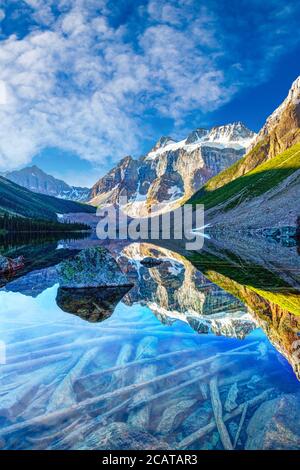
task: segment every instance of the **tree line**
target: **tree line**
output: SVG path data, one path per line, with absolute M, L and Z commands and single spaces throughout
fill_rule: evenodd
M 82 223 L 60 222 L 42 220 L 36 219 L 32 219 L 9 215 L 6 213 L 0 216 L 0 230 L 6 232 L 26 232 L 30 233 L 53 232 L 64 232 L 81 231 L 92 230 L 88 225 Z

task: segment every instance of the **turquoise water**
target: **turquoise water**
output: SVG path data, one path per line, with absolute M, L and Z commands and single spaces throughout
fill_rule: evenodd
M 0 446 L 4 449 L 120 449 L 124 448 L 169 449 L 223 449 L 229 443 L 237 449 L 284 445 L 290 448 L 299 448 L 300 425 L 289 422 L 284 413 L 292 398 L 296 400 L 300 393 L 300 384 L 291 365 L 280 351 L 274 347 L 246 306 L 198 273 L 192 272 L 193 284 L 187 276 L 190 266 L 175 258 L 160 268 L 133 270 L 140 262 L 131 260 L 131 279 L 137 279 L 135 286 L 117 305 L 112 315 L 100 323 L 91 323 L 58 307 L 56 300 L 59 285 L 53 281 L 51 267 L 44 269 L 42 280 L 37 276 L 36 284 L 21 277 L 8 283 L 0 292 L 1 383 L 0 388 Z M 257 418 L 266 412 L 266 422 L 273 426 L 273 437 Z M 276 405 L 282 407 L 281 415 L 274 418 L 268 410 Z M 219 398 L 222 410 L 220 424 L 215 413 L 215 405 Z M 187 293 L 187 299 L 177 295 L 180 291 Z M 282 444 L 282 426 L 287 440 Z M 164 253 L 166 263 L 170 254 Z

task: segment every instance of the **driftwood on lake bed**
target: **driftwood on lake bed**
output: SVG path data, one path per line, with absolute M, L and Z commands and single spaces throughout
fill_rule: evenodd
M 125 367 L 129 362 L 133 354 L 133 347 L 132 343 L 126 342 L 128 343 L 123 344 L 119 353 L 116 363 L 116 369 L 113 375 L 112 376 L 112 386 L 115 387 L 123 387 L 125 386 L 126 378 L 126 374 L 124 374 L 124 371 L 128 369 Z
M 62 331 L 64 332 L 59 332 L 53 333 L 49 335 L 36 337 L 17 342 L 9 344 L 8 343 L 7 349 L 8 351 L 12 349 L 17 349 L 18 347 L 31 346 L 35 346 L 41 344 L 47 343 L 50 341 L 59 339 L 71 336 L 74 333 L 71 331 Z
M 199 375 L 195 375 L 190 379 L 179 384 L 166 389 L 158 393 L 153 395 L 146 400 L 136 403 L 130 405 L 128 409 L 130 410 L 144 405 L 146 404 L 160 399 L 171 393 L 174 394 L 191 385 L 196 383 L 201 380 L 205 380 L 209 378 L 220 370 L 210 371 L 203 375 L 203 372 L 199 373 Z M 229 363 L 221 367 L 222 372 L 231 367 L 233 363 Z M 179 370 L 182 371 L 182 369 Z
M 133 398 L 133 403 L 137 403 L 144 399 L 145 405 L 134 410 L 128 415 L 128 423 L 134 427 L 140 429 L 148 429 L 150 420 L 151 408 L 147 402 L 146 398 L 151 396 L 154 391 L 153 385 L 140 389 Z M 136 355 L 136 360 L 147 358 L 155 357 L 157 351 L 158 341 L 156 337 L 148 336 L 142 339 L 137 346 Z M 156 377 L 157 369 L 156 365 L 152 363 L 141 366 L 136 372 L 135 381 L 137 383 L 146 382 Z
M 236 434 L 233 446 L 234 448 L 235 449 L 237 445 L 243 426 L 246 416 L 248 410 L 249 404 L 246 402 L 244 405 L 243 411 L 241 417 L 238 428 Z
M 71 434 L 75 430 L 82 420 L 82 417 L 79 417 L 78 419 L 71 422 L 70 424 L 63 428 L 59 428 L 59 430 L 56 430 L 52 433 L 48 433 L 47 435 L 39 437 L 26 436 L 26 441 L 33 445 L 35 450 L 47 450 L 48 446 L 55 445 L 55 442 L 59 442 L 63 439 L 62 435 Z
M 16 361 L 20 360 L 23 361 L 27 359 L 32 359 L 37 356 L 42 356 L 50 354 L 54 354 L 65 350 L 69 350 L 77 348 L 83 346 L 95 344 L 96 345 L 97 341 L 100 342 L 112 340 L 118 340 L 122 341 L 125 335 L 129 335 L 131 337 L 136 337 L 143 336 L 146 334 L 141 330 L 126 330 L 126 332 L 122 331 L 118 331 L 118 335 L 104 336 L 105 335 L 91 339 L 88 339 L 79 341 L 77 340 L 72 343 L 65 344 L 51 347 L 36 351 L 28 352 L 24 354 L 16 355 L 8 359 L 11 361 Z M 192 339 L 196 336 L 192 333 L 178 333 L 158 332 L 154 332 L 153 335 L 156 336 L 168 337 L 173 336 Z M 113 328 L 108 331 L 111 332 L 116 332 Z M 147 333 L 152 334 L 151 332 L 147 332 Z M 101 332 L 105 332 L 103 329 Z
M 184 367 L 156 377 L 143 383 L 133 384 L 118 390 L 113 391 L 96 397 L 90 398 L 67 408 L 52 412 L 46 415 L 38 416 L 29 420 L 0 429 L 0 436 L 12 433 L 33 426 L 38 426 L 49 425 L 53 422 L 70 418 L 77 412 L 81 412 L 88 409 L 90 406 L 98 405 L 104 401 L 135 392 L 143 388 L 179 375 L 187 372 L 195 368 L 214 361 L 216 357 L 231 356 L 235 353 L 237 356 L 240 351 L 257 344 L 257 342 L 253 342 L 239 347 L 226 352 L 218 353 L 214 356 L 195 362 Z M 191 379 L 195 381 L 199 379 Z
M 55 327 L 57 326 L 57 322 L 53 321 L 49 322 L 41 323 L 27 324 L 16 328 L 6 328 L 3 330 L 0 329 L 0 335 L 10 333 L 10 332 L 14 334 L 26 330 L 31 330 L 37 328 L 42 328 L 44 331 L 45 327 L 51 327 L 51 326 Z M 1 323 L 2 325 L 2 321 L 1 319 Z
M 197 367 L 203 366 L 215 361 L 217 359 L 225 356 L 238 355 L 244 355 L 243 350 L 250 347 L 255 346 L 258 342 L 257 341 L 226 351 L 222 352 L 201 360 L 188 365 L 184 367 L 171 372 L 165 375 L 168 378 L 175 376 L 179 373 L 187 372 Z M 177 355 L 180 351 L 175 351 L 170 353 L 166 353 L 156 357 L 157 358 L 142 359 L 143 363 L 156 361 L 173 355 Z M 89 379 L 93 376 L 97 378 L 102 375 L 117 369 L 113 368 L 104 370 L 96 374 L 97 375 L 92 374 L 86 377 L 82 377 L 81 380 L 88 378 Z M 193 352 L 194 351 L 190 348 L 180 352 L 180 354 L 185 353 Z M 130 367 L 138 364 L 130 363 L 125 367 Z M 257 354 L 254 352 L 250 351 L 246 354 Z
M 91 362 L 95 358 L 98 353 L 98 348 L 92 348 L 91 350 L 87 350 L 80 358 L 71 369 L 60 383 L 52 395 L 50 403 L 48 404 L 47 411 L 51 411 L 58 408 L 62 407 L 71 406 L 74 402 L 76 398 L 73 387 L 75 380 L 82 372 Z
M 123 338 L 120 336 L 105 336 L 96 338 L 83 340 L 65 344 L 53 347 L 27 353 L 20 355 L 8 357 L 7 360 L 12 363 L 0 366 L 0 372 L 6 368 L 6 367 L 17 368 L 19 363 L 22 362 L 29 361 L 34 359 L 38 360 L 46 356 L 50 357 L 65 351 L 70 351 L 83 348 L 84 347 L 88 347 L 100 345 L 104 343 L 117 342 Z
M 218 386 L 217 377 L 213 377 L 210 382 L 210 390 L 212 407 L 216 423 L 220 438 L 225 450 L 233 450 L 233 447 L 230 436 L 226 427 L 223 420 L 223 412 L 222 405 L 219 393 Z
M 59 353 L 48 356 L 40 357 L 36 359 L 29 359 L 22 361 L 24 362 L 19 362 L 11 364 L 6 364 L 0 367 L 0 372 L 3 376 L 4 373 L 9 373 L 14 371 L 18 371 L 18 373 L 22 372 L 26 373 L 35 367 L 41 367 L 64 360 L 69 359 L 73 355 L 69 352 L 62 352 L 64 353 Z
M 40 367 L 33 375 L 30 369 L 23 374 L 12 374 L 2 377 L 14 385 L 14 389 L 3 395 L 0 402 L 0 416 L 13 420 L 16 416 L 20 419 L 27 419 L 37 410 L 46 410 L 46 404 L 53 393 L 53 391 L 65 373 L 67 367 L 68 371 L 77 359 L 76 357 L 68 355 L 68 361 L 55 361 L 55 367 Z
M 191 348 L 182 350 L 178 350 L 166 353 L 160 354 L 154 357 L 146 358 L 133 361 L 123 365 L 116 365 L 110 368 L 104 369 L 96 373 L 94 373 L 78 378 L 78 382 L 80 383 L 86 380 L 94 379 L 96 380 L 100 377 L 104 375 L 114 373 L 118 371 L 124 372 L 125 370 L 139 366 L 155 362 L 159 362 L 163 360 L 178 356 L 182 356 L 187 354 L 195 354 L 195 350 Z
M 261 403 L 269 399 L 269 398 L 274 391 L 274 389 L 270 388 L 253 398 L 243 403 L 236 408 L 230 413 L 226 413 L 223 418 L 223 421 L 226 422 L 238 416 L 243 413 L 245 405 L 249 408 L 256 406 Z M 199 440 L 211 432 L 217 427 L 215 419 L 208 424 L 202 428 L 188 436 L 178 443 L 178 448 L 183 449 L 191 445 L 195 442 Z
M 108 419 L 122 410 L 131 402 L 131 397 L 123 402 L 117 405 L 108 411 L 104 413 L 100 416 L 94 419 L 90 418 L 87 422 L 82 424 L 81 426 L 77 426 L 72 432 L 67 432 L 69 434 L 50 447 L 53 449 L 71 449 L 80 441 L 84 441 L 87 435 L 95 431 L 100 427 L 106 425 Z M 64 434 L 65 430 L 63 429 Z

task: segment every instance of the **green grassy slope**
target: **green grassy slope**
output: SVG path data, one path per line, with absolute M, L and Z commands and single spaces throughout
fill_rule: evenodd
M 296 144 L 289 149 L 264 163 L 259 165 L 253 170 L 216 189 L 212 189 L 214 186 L 214 177 L 187 202 L 195 204 L 204 204 L 206 209 L 209 209 L 223 203 L 227 210 L 231 208 L 245 200 L 258 196 L 275 187 L 294 172 L 300 169 L 300 144 Z M 226 174 L 235 172 L 236 164 L 226 170 Z M 218 181 L 222 180 L 222 173 L 218 175 Z
M 87 205 L 71 201 L 68 201 L 52 197 L 34 193 L 0 176 L 0 213 L 4 213 L 6 212 L 26 217 L 51 220 L 56 220 L 57 218 L 56 213 L 76 213 L 80 212 L 95 213 L 95 208 Z
M 227 252 L 230 261 L 222 259 L 213 254 L 203 251 L 200 253 L 194 252 L 186 256 L 189 261 L 209 279 L 224 289 L 247 303 L 246 298 L 238 294 L 245 294 L 245 289 L 255 293 L 267 300 L 283 308 L 296 315 L 300 316 L 300 298 L 299 291 L 290 285 L 275 273 L 251 262 L 247 263 L 244 259 L 243 262 L 232 252 Z

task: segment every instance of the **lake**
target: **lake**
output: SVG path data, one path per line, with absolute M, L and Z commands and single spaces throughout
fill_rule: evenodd
M 141 243 L 110 242 L 106 244 L 134 287 L 123 292 L 70 292 L 65 296 L 57 276 L 56 265 L 66 258 L 74 256 L 79 249 L 99 245 L 99 240 L 77 239 L 10 242 L 2 245 L 2 252 L 10 256 L 25 255 L 25 268 L 14 276 L 1 278 L 0 301 L 0 445 L 2 449 L 174 449 L 202 450 L 207 449 L 300 449 L 300 423 L 297 417 L 300 410 L 300 339 L 299 254 L 297 244 L 286 246 L 263 239 L 207 240 L 201 253 L 187 253 L 175 247 Z M 147 267 L 140 262 L 146 257 L 160 259 L 160 264 Z M 93 305 L 95 314 L 90 318 L 82 313 L 85 303 Z

